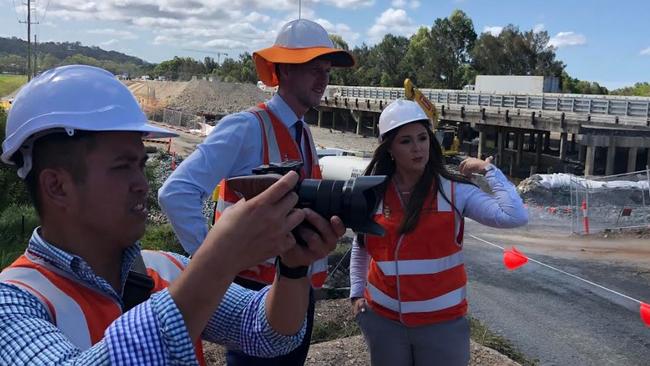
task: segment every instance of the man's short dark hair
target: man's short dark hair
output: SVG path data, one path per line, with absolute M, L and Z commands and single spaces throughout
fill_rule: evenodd
M 85 181 L 87 170 L 85 158 L 95 147 L 95 132 L 76 131 L 74 135 L 70 136 L 64 132 L 57 132 L 43 136 L 34 141 L 32 152 L 32 168 L 25 179 L 26 187 L 38 214 L 42 217 L 42 200 L 39 194 L 39 175 L 44 169 L 57 168 L 63 169 L 70 173 L 75 183 L 81 183 Z

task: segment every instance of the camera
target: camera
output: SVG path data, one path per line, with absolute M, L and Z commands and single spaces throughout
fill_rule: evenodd
M 376 191 L 376 187 L 382 184 L 387 176 L 362 176 L 347 180 L 335 180 L 303 179 L 297 184 L 295 189 L 299 198 L 296 207 L 301 208 L 309 208 L 328 219 L 335 215 L 341 218 L 344 225 L 357 233 L 361 233 L 381 236 L 385 233 L 384 228 L 373 220 L 374 215 L 381 198 Z M 260 193 L 283 175 L 293 170 L 299 173 L 303 162 L 291 160 L 280 163 L 273 163 L 253 169 L 253 175 L 227 179 L 227 185 L 247 198 L 252 197 Z

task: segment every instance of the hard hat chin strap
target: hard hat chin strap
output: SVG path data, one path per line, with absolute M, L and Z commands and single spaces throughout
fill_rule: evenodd
M 27 176 L 31 170 L 33 166 L 33 158 L 32 160 L 34 142 L 39 138 L 49 134 L 62 131 L 54 129 L 55 130 L 48 130 L 37 133 L 25 141 L 18 151 L 22 157 L 22 165 L 18 168 L 17 173 L 20 178 L 24 180 Z M 71 137 L 75 135 L 75 128 L 64 128 L 66 134 Z
M 33 140 L 31 140 L 19 148 L 19 151 L 22 156 L 22 165 L 17 171 L 18 176 L 22 179 L 25 180 L 28 174 L 31 170 L 33 165 L 32 162 Z

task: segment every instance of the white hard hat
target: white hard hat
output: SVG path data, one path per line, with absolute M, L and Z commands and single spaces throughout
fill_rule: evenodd
M 322 55 L 328 55 L 333 67 L 350 67 L 354 65 L 354 59 L 350 53 L 344 50 L 335 48 L 326 30 L 318 23 L 305 19 L 298 19 L 289 22 L 282 27 L 273 46 L 254 52 L 253 57 L 259 79 L 267 86 L 277 86 L 279 81 L 275 72 L 275 65 L 279 63 L 298 64 L 308 62 Z
M 380 137 L 392 130 L 408 123 L 421 120 L 428 120 L 428 116 L 416 102 L 402 99 L 397 99 L 389 104 L 382 112 L 380 115 L 378 125 Z
M 125 131 L 142 132 L 144 136 L 152 138 L 161 137 L 174 137 L 178 134 L 148 124 L 148 120 L 128 88 L 107 71 L 96 67 L 81 65 L 69 65 L 48 70 L 35 78 L 23 87 L 17 95 L 9 112 L 6 127 L 6 137 L 2 145 L 3 149 L 1 159 L 6 163 L 13 164 L 12 156 L 19 151 L 23 156 L 23 166 L 19 168 L 18 175 L 22 178 L 26 177 L 32 166 L 31 154 L 34 138 L 59 130 L 65 130 L 69 135 L 73 135 L 75 130 L 96 131 Z

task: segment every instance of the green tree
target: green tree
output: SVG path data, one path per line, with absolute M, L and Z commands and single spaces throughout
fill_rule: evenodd
M 612 90 L 612 94 L 620 95 L 635 96 L 650 96 L 650 82 L 640 82 L 633 85 L 635 86 L 620 88 L 613 91 Z
M 521 32 L 515 25 L 507 25 L 498 36 L 485 32 L 479 37 L 471 51 L 472 65 L 478 74 L 491 75 L 524 75 L 561 76 L 565 66 L 561 61 L 556 60 L 555 49 L 548 45 L 549 37 L 546 31 L 537 32 L 531 31 Z
M 385 87 L 399 87 L 403 85 L 404 78 L 406 77 L 405 68 L 402 62 L 404 55 L 407 51 L 409 44 L 409 40 L 405 37 L 388 34 L 384 36 L 381 42 L 372 48 L 370 60 L 376 63 L 372 66 L 377 69 L 380 73 L 379 85 Z
M 440 18 L 436 19 L 430 33 L 431 42 L 428 50 L 431 60 L 430 66 L 433 70 L 432 81 L 433 87 L 453 89 L 459 89 L 467 82 L 463 79 L 464 73 L 464 65 L 468 64 L 470 60 L 470 51 L 473 47 L 477 36 L 474 29 L 472 20 L 462 10 L 456 10 L 447 18 Z

